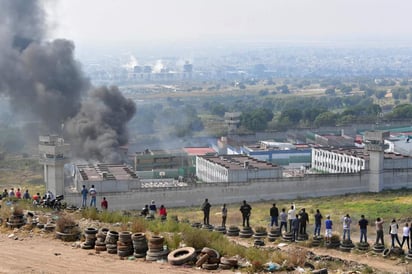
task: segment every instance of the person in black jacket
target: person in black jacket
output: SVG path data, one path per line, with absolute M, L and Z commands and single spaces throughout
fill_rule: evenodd
M 246 223 L 246 227 L 250 227 L 249 221 L 251 212 L 252 209 L 250 205 L 246 203 L 246 200 L 244 200 L 242 206 L 241 204 L 240 210 L 242 214 L 243 224 L 243 226 L 244 228 Z
M 278 207 L 277 209 L 275 202 L 272 207 L 270 209 L 271 223 L 271 227 L 273 227 L 274 223 L 276 227 L 278 227 L 278 218 L 279 214 Z
M 310 223 L 309 222 L 309 217 L 304 208 L 303 207 L 300 213 L 299 224 L 300 222 L 300 229 L 299 233 L 302 234 L 306 234 L 306 224 Z
M 201 208 L 204 214 L 204 225 L 209 225 L 209 219 L 211 204 L 209 203 L 207 197 L 201 207 Z

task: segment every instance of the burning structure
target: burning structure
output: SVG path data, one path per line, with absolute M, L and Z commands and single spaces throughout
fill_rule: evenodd
M 84 159 L 117 163 L 122 161 L 122 156 L 117 149 L 128 142 L 126 124 L 135 114 L 135 106 L 134 102 L 124 97 L 117 87 L 93 87 L 88 79 L 84 74 L 79 63 L 74 58 L 74 43 L 64 39 L 46 41 L 47 27 L 43 2 L 38 0 L 29 1 L 19 0 L 0 0 L 0 50 L 3 54 L 0 58 L 0 94 L 4 94 L 8 97 L 15 114 L 28 117 L 33 117 L 41 122 L 42 131 L 51 134 L 63 135 L 64 139 L 70 142 L 74 157 Z

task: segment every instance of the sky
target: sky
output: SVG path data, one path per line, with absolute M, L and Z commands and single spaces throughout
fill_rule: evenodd
M 255 40 L 266 41 L 289 40 L 293 41 L 366 40 L 386 40 L 391 39 L 412 40 L 412 17 L 410 13 L 412 9 L 412 1 L 408 0 L 218 0 L 70 0 L 60 0 L 56 2 L 48 0 L 53 3 L 49 7 L 49 20 L 54 27 L 50 38 L 60 37 L 72 39 L 77 43 L 90 45 L 97 44 L 128 44 L 147 43 L 159 41 L 213 41 L 228 40 L 251 41 Z

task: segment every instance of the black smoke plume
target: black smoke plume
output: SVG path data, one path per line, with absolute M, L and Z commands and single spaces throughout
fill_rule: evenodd
M 0 0 L 0 94 L 7 95 L 16 114 L 34 117 L 40 120 L 49 133 L 61 133 L 61 125 L 65 125 L 63 134 L 71 143 L 76 156 L 89 160 L 105 161 L 113 163 L 122 161 L 118 148 L 128 142 L 126 124 L 135 114 L 135 106 L 133 102 L 125 98 L 116 87 L 93 88 L 89 80 L 84 74 L 79 63 L 74 57 L 74 42 L 62 39 L 51 41 L 43 41 L 48 32 L 42 1 L 30 0 Z

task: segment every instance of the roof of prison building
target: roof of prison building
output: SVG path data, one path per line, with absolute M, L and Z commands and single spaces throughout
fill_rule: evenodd
M 80 174 L 83 181 L 92 181 L 113 180 L 133 180 L 137 179 L 137 175 L 128 167 L 125 165 L 104 164 L 100 163 L 102 164 L 76 165 L 77 169 Z
M 159 155 L 181 155 L 185 153 L 183 149 L 150 149 L 148 148 L 143 151 L 139 152 L 136 152 L 135 155 L 150 155 L 154 156 Z
M 325 150 L 344 155 L 349 155 L 355 157 L 361 158 L 362 159 L 369 160 L 370 157 L 369 152 L 362 148 L 357 148 L 353 147 L 355 148 L 338 148 L 340 149 L 334 148 L 317 148 L 320 149 Z M 399 153 L 388 152 L 384 152 L 384 159 L 398 159 L 409 158 L 409 156 L 407 155 L 403 155 Z
M 186 147 L 182 149 L 187 153 L 187 154 L 191 156 L 204 155 L 215 155 L 216 153 L 216 152 L 213 148 L 207 147 Z
M 280 167 L 276 165 L 269 162 L 258 160 L 252 157 L 241 155 L 222 155 L 218 156 L 198 156 L 216 164 L 218 164 L 228 169 L 236 170 L 245 169 L 245 168 L 252 169 L 279 169 Z
M 248 145 L 244 145 L 244 147 L 250 150 L 255 152 L 260 151 L 275 151 L 294 150 L 302 150 L 311 148 L 311 146 L 307 144 L 296 144 L 281 142 L 275 142 L 261 141 L 261 142 Z

